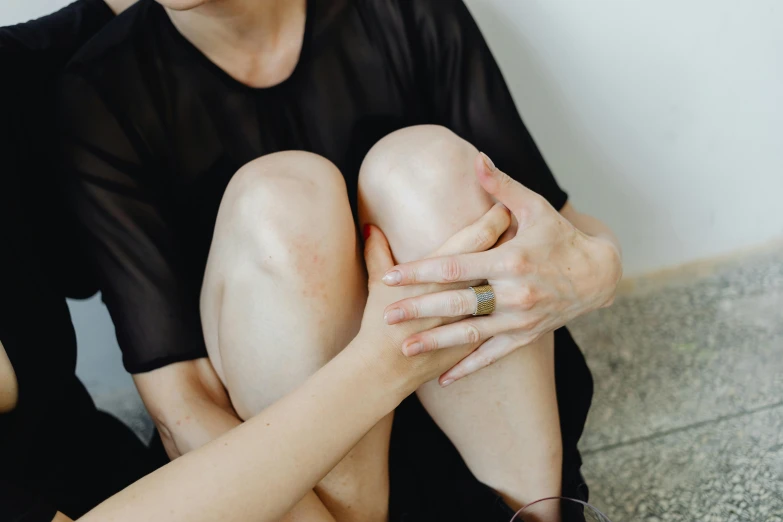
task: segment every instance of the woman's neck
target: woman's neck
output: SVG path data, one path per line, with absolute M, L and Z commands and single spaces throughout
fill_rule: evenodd
M 306 0 L 213 0 L 201 6 L 185 11 L 167 9 L 168 14 L 178 31 L 217 65 L 240 82 L 255 87 L 265 87 L 279 83 L 287 78 L 295 68 L 302 47 L 306 16 Z

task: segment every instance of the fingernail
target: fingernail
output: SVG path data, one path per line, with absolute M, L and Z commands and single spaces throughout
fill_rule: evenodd
M 363 237 L 366 242 L 367 239 L 371 233 L 371 227 L 369 224 L 365 224 L 363 227 Z
M 454 381 L 455 380 L 450 378 L 445 380 L 441 383 L 441 387 L 444 388 L 448 386 L 454 382 Z
M 402 279 L 402 276 L 400 272 L 395 270 L 387 273 L 382 279 L 385 284 L 390 285 L 396 285 L 400 283 Z
M 409 357 L 417 355 L 421 353 L 423 349 L 422 343 L 418 342 L 413 342 L 403 346 L 403 353 Z
M 496 168 L 494 162 L 490 159 L 488 155 L 483 152 L 481 152 L 482 157 L 484 162 L 486 166 L 490 172 L 494 172 Z
M 390 325 L 395 324 L 403 320 L 405 317 L 404 311 L 401 309 L 392 309 L 387 312 L 384 316 L 385 322 Z

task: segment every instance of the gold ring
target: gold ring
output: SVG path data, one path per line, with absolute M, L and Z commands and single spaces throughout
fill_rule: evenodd
M 495 294 L 491 285 L 489 284 L 470 288 L 475 293 L 477 300 L 477 304 L 476 309 L 473 315 L 476 316 L 488 315 L 495 311 L 496 301 Z

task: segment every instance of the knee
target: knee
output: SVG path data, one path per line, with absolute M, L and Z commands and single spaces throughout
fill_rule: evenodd
M 473 166 L 478 150 L 471 144 L 444 127 L 435 125 L 420 125 L 399 130 L 381 139 L 369 152 L 362 163 L 359 181 L 359 192 L 365 197 L 372 199 L 383 196 L 415 192 L 421 194 L 426 194 L 452 187 L 458 182 L 466 182 L 479 186 L 473 173 Z
M 477 219 L 491 207 L 492 199 L 482 188 L 475 174 L 474 167 L 478 151 L 475 147 L 444 127 L 426 125 L 402 129 L 383 138 L 368 153 L 361 167 L 358 189 L 360 220 L 378 225 L 385 232 L 397 260 L 402 261 L 420 258 L 439 246 L 450 236 Z
M 268 243 L 275 240 L 321 234 L 337 225 L 342 227 L 351 223 L 350 211 L 345 183 L 342 175 L 335 165 L 321 156 L 301 151 L 286 151 L 263 156 L 242 167 L 234 176 L 228 186 L 222 200 L 216 227 L 216 235 L 223 233 L 249 235 L 256 239 L 262 238 Z

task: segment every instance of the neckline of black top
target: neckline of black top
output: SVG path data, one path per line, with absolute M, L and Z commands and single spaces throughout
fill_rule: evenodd
M 303 68 L 305 63 L 309 59 L 316 8 L 316 0 L 306 0 L 305 25 L 302 44 L 296 64 L 290 75 L 276 84 L 264 87 L 256 87 L 245 84 L 231 75 L 211 60 L 178 30 L 170 18 L 164 7 L 157 2 L 152 2 L 152 9 L 158 9 L 165 29 L 175 40 L 179 41 L 183 48 L 197 61 L 223 81 L 228 87 L 247 91 L 253 93 L 272 93 L 283 89 L 293 84 Z

